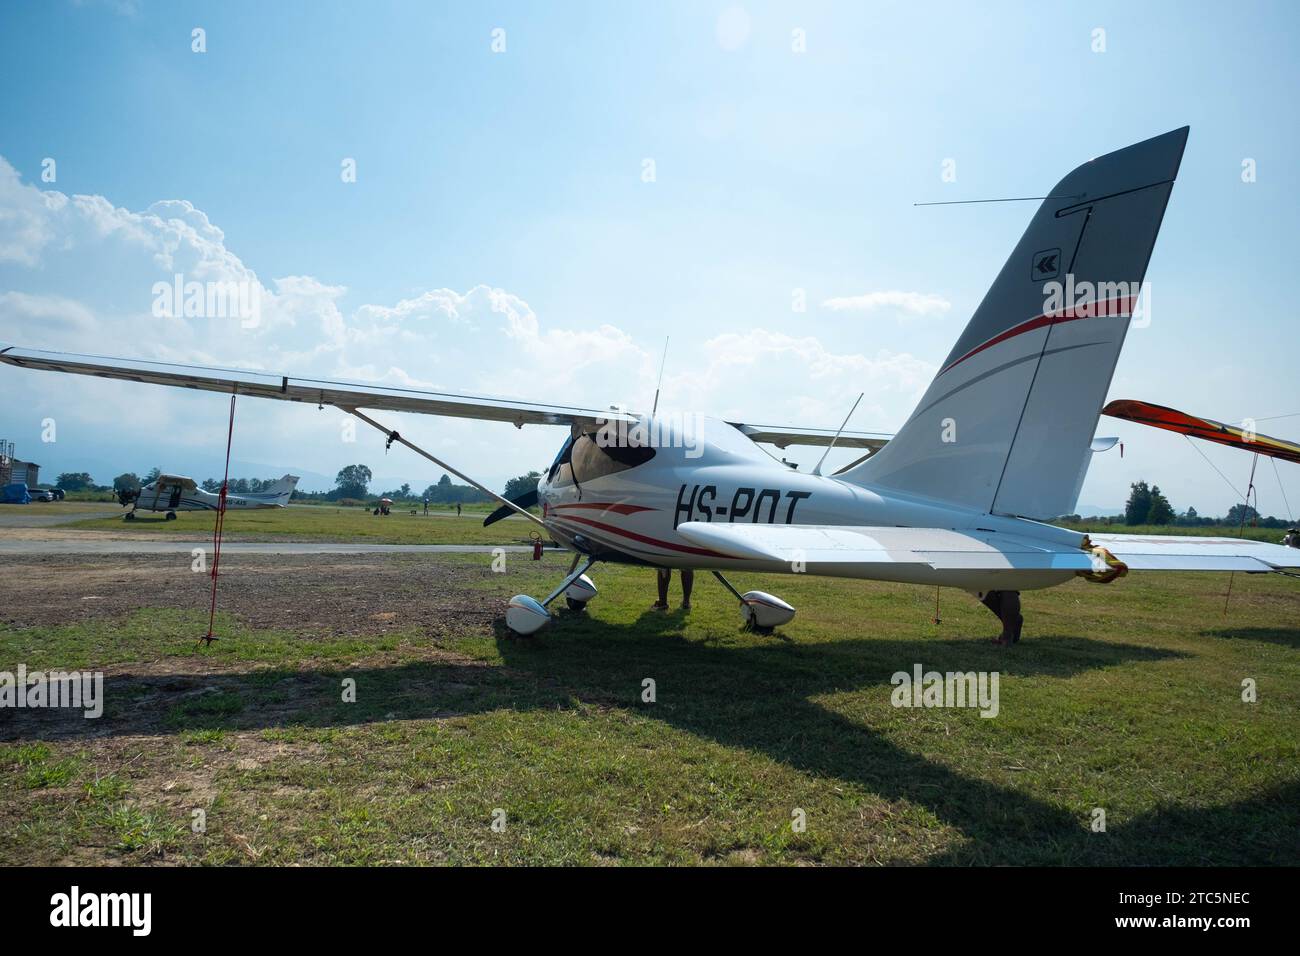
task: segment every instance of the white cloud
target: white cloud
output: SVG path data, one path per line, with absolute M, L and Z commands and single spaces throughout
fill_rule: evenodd
M 715 33 L 720 47 L 725 51 L 734 52 L 745 46 L 749 38 L 751 30 L 751 18 L 747 11 L 739 5 L 733 5 L 724 9 L 717 18 L 715 25 Z
M 762 409 L 763 423 L 835 427 L 861 392 L 867 395 L 852 424 L 858 428 L 892 430 L 899 425 L 935 374 L 936 366 L 906 353 L 881 352 L 874 356 L 830 352 L 817 338 L 758 329 L 743 333 L 724 333 L 707 340 L 699 351 L 709 359 L 702 375 L 694 372 L 672 376 L 665 391 L 674 406 L 714 413 L 731 419 L 754 420 Z M 773 391 L 781 397 L 775 408 L 771 398 Z
M 523 297 L 484 283 L 462 292 L 441 287 L 395 302 L 346 306 L 347 288 L 309 275 L 288 275 L 265 283 L 226 243 L 225 233 L 187 200 L 163 200 L 140 213 L 117 207 L 103 196 L 68 196 L 29 185 L 0 157 L 0 289 L 0 318 L 8 341 L 27 346 L 263 370 L 306 377 L 336 378 L 600 407 L 618 404 L 645 409 L 653 398 L 659 363 L 659 341 L 642 346 L 620 323 L 617 310 L 599 324 L 570 327 L 546 322 Z M 832 352 L 815 337 L 748 329 L 723 333 L 670 354 L 662 406 L 755 421 L 823 426 L 836 425 L 860 390 L 870 398 L 854 419 L 858 427 L 896 427 L 935 369 L 908 354 L 857 355 Z M 186 471 L 185 461 L 224 447 L 224 399 L 208 394 L 4 369 L 0 376 L 23 376 L 27 405 L 0 413 L 0 432 L 21 433 L 29 413 L 58 414 L 62 442 L 90 434 L 120 444 L 123 454 Z M 379 474 L 406 468 L 415 483 L 427 466 L 404 458 L 383 461 L 382 442 L 363 428 L 355 445 L 341 446 L 340 412 L 272 402 L 239 405 L 235 448 L 239 457 L 332 474 L 344 463 L 367 460 Z M 457 466 L 496 482 L 549 460 L 560 437 L 555 430 L 385 414 L 380 419 L 432 447 L 455 447 Z M 261 318 L 255 328 L 243 328 L 239 319 L 151 315 L 154 285 L 180 273 L 187 280 L 256 283 Z
M 950 310 L 952 304 L 941 296 L 934 294 L 895 290 L 887 290 L 867 293 L 849 297 L 833 297 L 822 302 L 822 307 L 837 312 L 853 311 L 860 312 L 869 312 L 885 309 L 894 309 L 912 316 L 942 315 Z
M 13 291 L 0 293 L 0 318 L 3 322 L 6 337 L 12 339 L 19 338 L 36 339 L 45 337 L 52 331 L 72 332 L 78 335 L 86 335 L 95 332 L 96 322 L 93 313 L 82 304 L 66 297 L 55 295 L 35 295 Z
M 35 265 L 41 251 L 54 237 L 51 219 L 68 201 L 60 192 L 45 192 L 22 183 L 18 172 L 0 156 L 0 262 L 10 261 L 29 266 Z

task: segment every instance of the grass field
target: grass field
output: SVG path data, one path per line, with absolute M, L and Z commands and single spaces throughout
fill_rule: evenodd
M 522 518 L 510 517 L 486 529 L 482 525 L 486 510 L 466 511 L 462 518 L 446 512 L 411 515 L 408 509 L 377 517 L 367 510 L 319 505 L 292 506 L 285 508 L 228 511 L 223 530 L 228 540 L 276 540 L 365 542 L 379 544 L 515 544 L 528 542 L 529 531 L 536 527 Z M 77 521 L 65 526 L 71 529 L 109 531 L 126 534 L 192 536 L 212 534 L 215 515 L 210 512 L 181 512 L 176 520 L 168 521 L 164 515 L 140 512 L 133 521 L 124 521 L 120 513 Z
M 873 583 L 748 576 L 739 584 L 775 591 L 801 609 L 794 623 L 771 637 L 739 631 L 736 607 L 712 580 L 699 575 L 693 612 L 650 613 L 653 585 L 648 570 L 599 566 L 601 593 L 584 616 L 567 615 L 534 640 L 505 637 L 498 614 L 510 593 L 543 593 L 562 571 L 559 555 L 492 574 L 480 556 L 392 557 L 368 564 L 231 562 L 220 643 L 201 651 L 203 583 L 181 563 L 65 568 L 74 623 L 46 622 L 36 589 L 11 598 L 0 637 L 0 668 L 83 667 L 106 671 L 107 711 L 100 721 L 47 712 L 0 711 L 0 863 L 677 863 L 1300 864 L 1300 587 L 1284 577 L 1236 575 L 1226 618 L 1223 575 L 1132 575 L 1111 585 L 1075 584 L 1025 595 L 1026 640 L 1010 651 L 987 643 L 997 623 L 966 594 L 943 592 L 940 625 L 932 625 L 934 591 Z M 1000 714 L 987 720 L 971 709 L 904 709 L 891 706 L 891 674 L 913 668 L 1000 672 Z M 101 614 L 108 580 L 142 596 Z M 173 600 L 165 607 L 130 585 L 136 576 Z M 1258 702 L 1242 702 L 1244 679 L 1257 682 Z M 1106 810 L 1106 832 L 1090 829 L 1096 807 Z M 356 703 L 340 699 L 346 678 L 356 681 Z M 278 575 L 259 597 L 240 589 Z M 656 681 L 656 702 L 641 700 L 645 678 Z M 206 832 L 191 832 L 194 810 L 206 813 Z

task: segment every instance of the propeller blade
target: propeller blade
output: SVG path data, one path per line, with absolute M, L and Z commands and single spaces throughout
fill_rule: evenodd
M 517 513 L 511 508 L 503 505 L 490 514 L 483 522 L 483 526 L 486 527 L 500 520 Z M 534 506 L 538 503 L 538 493 L 535 489 L 511 500 L 514 504 L 521 508 L 528 508 Z

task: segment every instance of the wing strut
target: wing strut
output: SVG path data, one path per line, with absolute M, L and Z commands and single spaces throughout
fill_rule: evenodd
M 385 434 L 389 445 L 395 441 L 403 445 L 513 510 L 542 527 L 546 527 L 542 520 L 525 509 L 499 494 L 498 494 L 404 438 L 396 431 L 382 425 L 354 407 L 340 406 L 342 409 Z
M 743 605 L 745 600 L 739 591 L 718 571 L 714 570 L 712 572 L 716 579 Z

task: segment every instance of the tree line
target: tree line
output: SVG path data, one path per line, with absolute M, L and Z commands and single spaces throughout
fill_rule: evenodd
M 295 494 L 295 498 L 330 501 L 359 500 L 380 497 L 405 502 L 428 500 L 432 504 L 444 504 L 469 503 L 492 500 L 491 498 L 472 486 L 454 483 L 446 473 L 435 483 L 428 486 L 421 492 L 416 492 L 407 482 L 397 488 L 379 492 L 372 492 L 370 487 L 374 475 L 369 467 L 363 464 L 354 464 L 343 467 L 336 475 L 334 488 L 325 492 Z
M 397 488 L 379 492 L 372 491 L 373 471 L 365 464 L 351 464 L 340 469 L 336 476 L 334 488 L 321 492 L 294 491 L 293 500 L 320 501 L 361 501 L 373 498 L 389 498 L 396 502 L 422 502 L 426 500 L 431 504 L 465 504 L 493 501 L 491 497 L 473 486 L 454 482 L 446 473 L 435 483 L 418 492 L 407 482 Z M 503 494 L 507 497 L 514 498 L 535 488 L 541 476 L 539 472 L 531 471 L 507 481 Z M 274 483 L 277 479 L 239 479 L 231 479 L 229 489 L 230 493 L 255 493 Z M 219 492 L 221 484 L 220 479 L 206 479 L 200 486 L 214 493 Z
M 363 500 L 373 497 L 386 497 L 398 501 L 428 501 L 432 504 L 453 504 L 492 501 L 490 497 L 472 486 L 453 482 L 449 475 L 444 474 L 438 481 L 417 492 L 407 483 L 381 493 L 372 493 L 370 489 L 374 474 L 369 467 L 362 464 L 344 466 L 336 475 L 334 488 L 324 492 L 307 492 L 295 490 L 292 500 Z M 68 491 L 113 492 L 135 491 L 156 480 L 161 474 L 160 467 L 154 467 L 143 476 L 130 472 L 117 475 L 110 485 L 98 485 L 89 473 L 63 473 L 58 476 L 55 487 Z M 229 480 L 228 491 L 232 494 L 249 494 L 264 491 L 279 480 L 279 476 L 264 478 L 235 477 Z M 506 483 L 503 494 L 512 499 L 535 489 L 541 476 L 536 470 L 514 477 Z M 198 483 L 202 489 L 214 494 L 219 493 L 222 481 L 216 478 L 207 478 Z
M 1150 485 L 1143 479 L 1131 484 L 1130 493 L 1123 514 L 1108 516 L 1088 516 L 1110 524 L 1122 524 L 1128 526 L 1154 525 L 1159 526 L 1236 526 L 1247 525 L 1266 528 L 1288 528 L 1292 522 L 1273 516 L 1263 516 L 1251 505 L 1240 503 L 1232 506 L 1225 515 L 1218 517 L 1203 516 L 1191 505 L 1182 513 L 1177 513 L 1158 485 Z M 1062 516 L 1063 520 L 1080 521 L 1086 520 L 1078 514 Z

